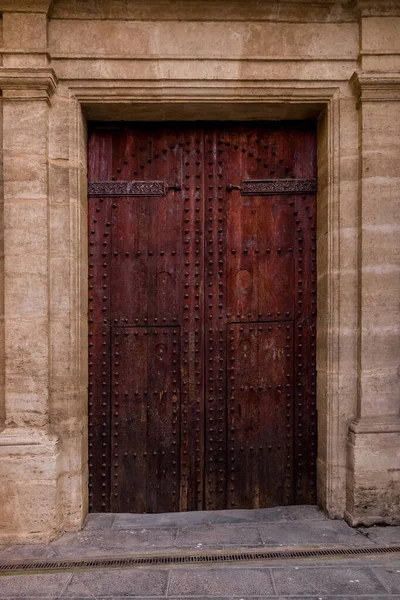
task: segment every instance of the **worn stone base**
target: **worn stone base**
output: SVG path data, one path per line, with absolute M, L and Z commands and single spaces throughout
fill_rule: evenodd
M 350 427 L 347 442 L 348 471 L 347 486 L 347 508 L 345 514 L 345 519 L 351 526 L 380 524 L 400 524 L 400 418 L 395 415 L 384 420 L 377 418 L 366 418 L 355 421 Z
M 9 428 L 0 433 L 0 544 L 24 542 L 40 542 L 47 543 L 61 534 L 60 512 L 57 508 L 58 501 L 57 480 L 59 453 L 58 438 L 45 432 L 16 428 Z

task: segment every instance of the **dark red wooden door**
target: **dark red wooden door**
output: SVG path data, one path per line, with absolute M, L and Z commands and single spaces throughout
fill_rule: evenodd
M 256 507 L 315 502 L 316 421 L 315 392 L 316 255 L 315 246 L 316 138 L 314 124 L 222 123 L 189 124 L 175 123 L 152 124 L 92 125 L 89 138 L 89 426 L 90 507 L 91 511 L 146 512 Z

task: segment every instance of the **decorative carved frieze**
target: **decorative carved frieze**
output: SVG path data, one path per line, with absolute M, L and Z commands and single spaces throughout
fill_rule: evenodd
M 241 195 L 267 195 L 290 194 L 298 194 L 317 193 L 317 180 L 285 179 L 272 179 L 268 180 L 243 180 L 240 186 L 227 185 L 228 192 L 234 189 L 240 189 Z
M 165 181 L 158 181 L 155 180 L 151 181 L 91 181 L 88 185 L 88 196 L 163 196 L 167 194 L 169 187 Z

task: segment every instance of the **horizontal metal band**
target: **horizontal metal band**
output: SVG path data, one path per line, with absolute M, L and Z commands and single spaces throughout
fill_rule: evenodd
M 88 195 L 91 196 L 166 196 L 170 186 L 164 181 L 152 180 L 154 181 L 89 181 L 88 186 Z
M 315 179 L 310 180 L 292 179 L 271 179 L 269 180 L 244 180 L 238 188 L 232 187 L 232 189 L 239 189 L 242 195 L 267 195 L 290 194 L 298 194 L 317 193 L 317 180 Z

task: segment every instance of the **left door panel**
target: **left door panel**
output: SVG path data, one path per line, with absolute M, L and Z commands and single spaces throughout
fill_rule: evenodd
M 96 512 L 165 512 L 202 509 L 203 505 L 204 402 L 203 397 L 203 289 L 202 260 L 203 212 L 201 164 L 200 158 L 203 153 L 203 137 L 194 130 L 142 123 L 140 127 L 96 127 L 89 136 L 89 181 L 98 183 L 97 192 L 89 196 L 89 440 L 90 510 Z M 130 189 L 124 194 L 125 182 L 135 182 L 135 190 Z M 162 192 L 151 193 L 156 188 Z

